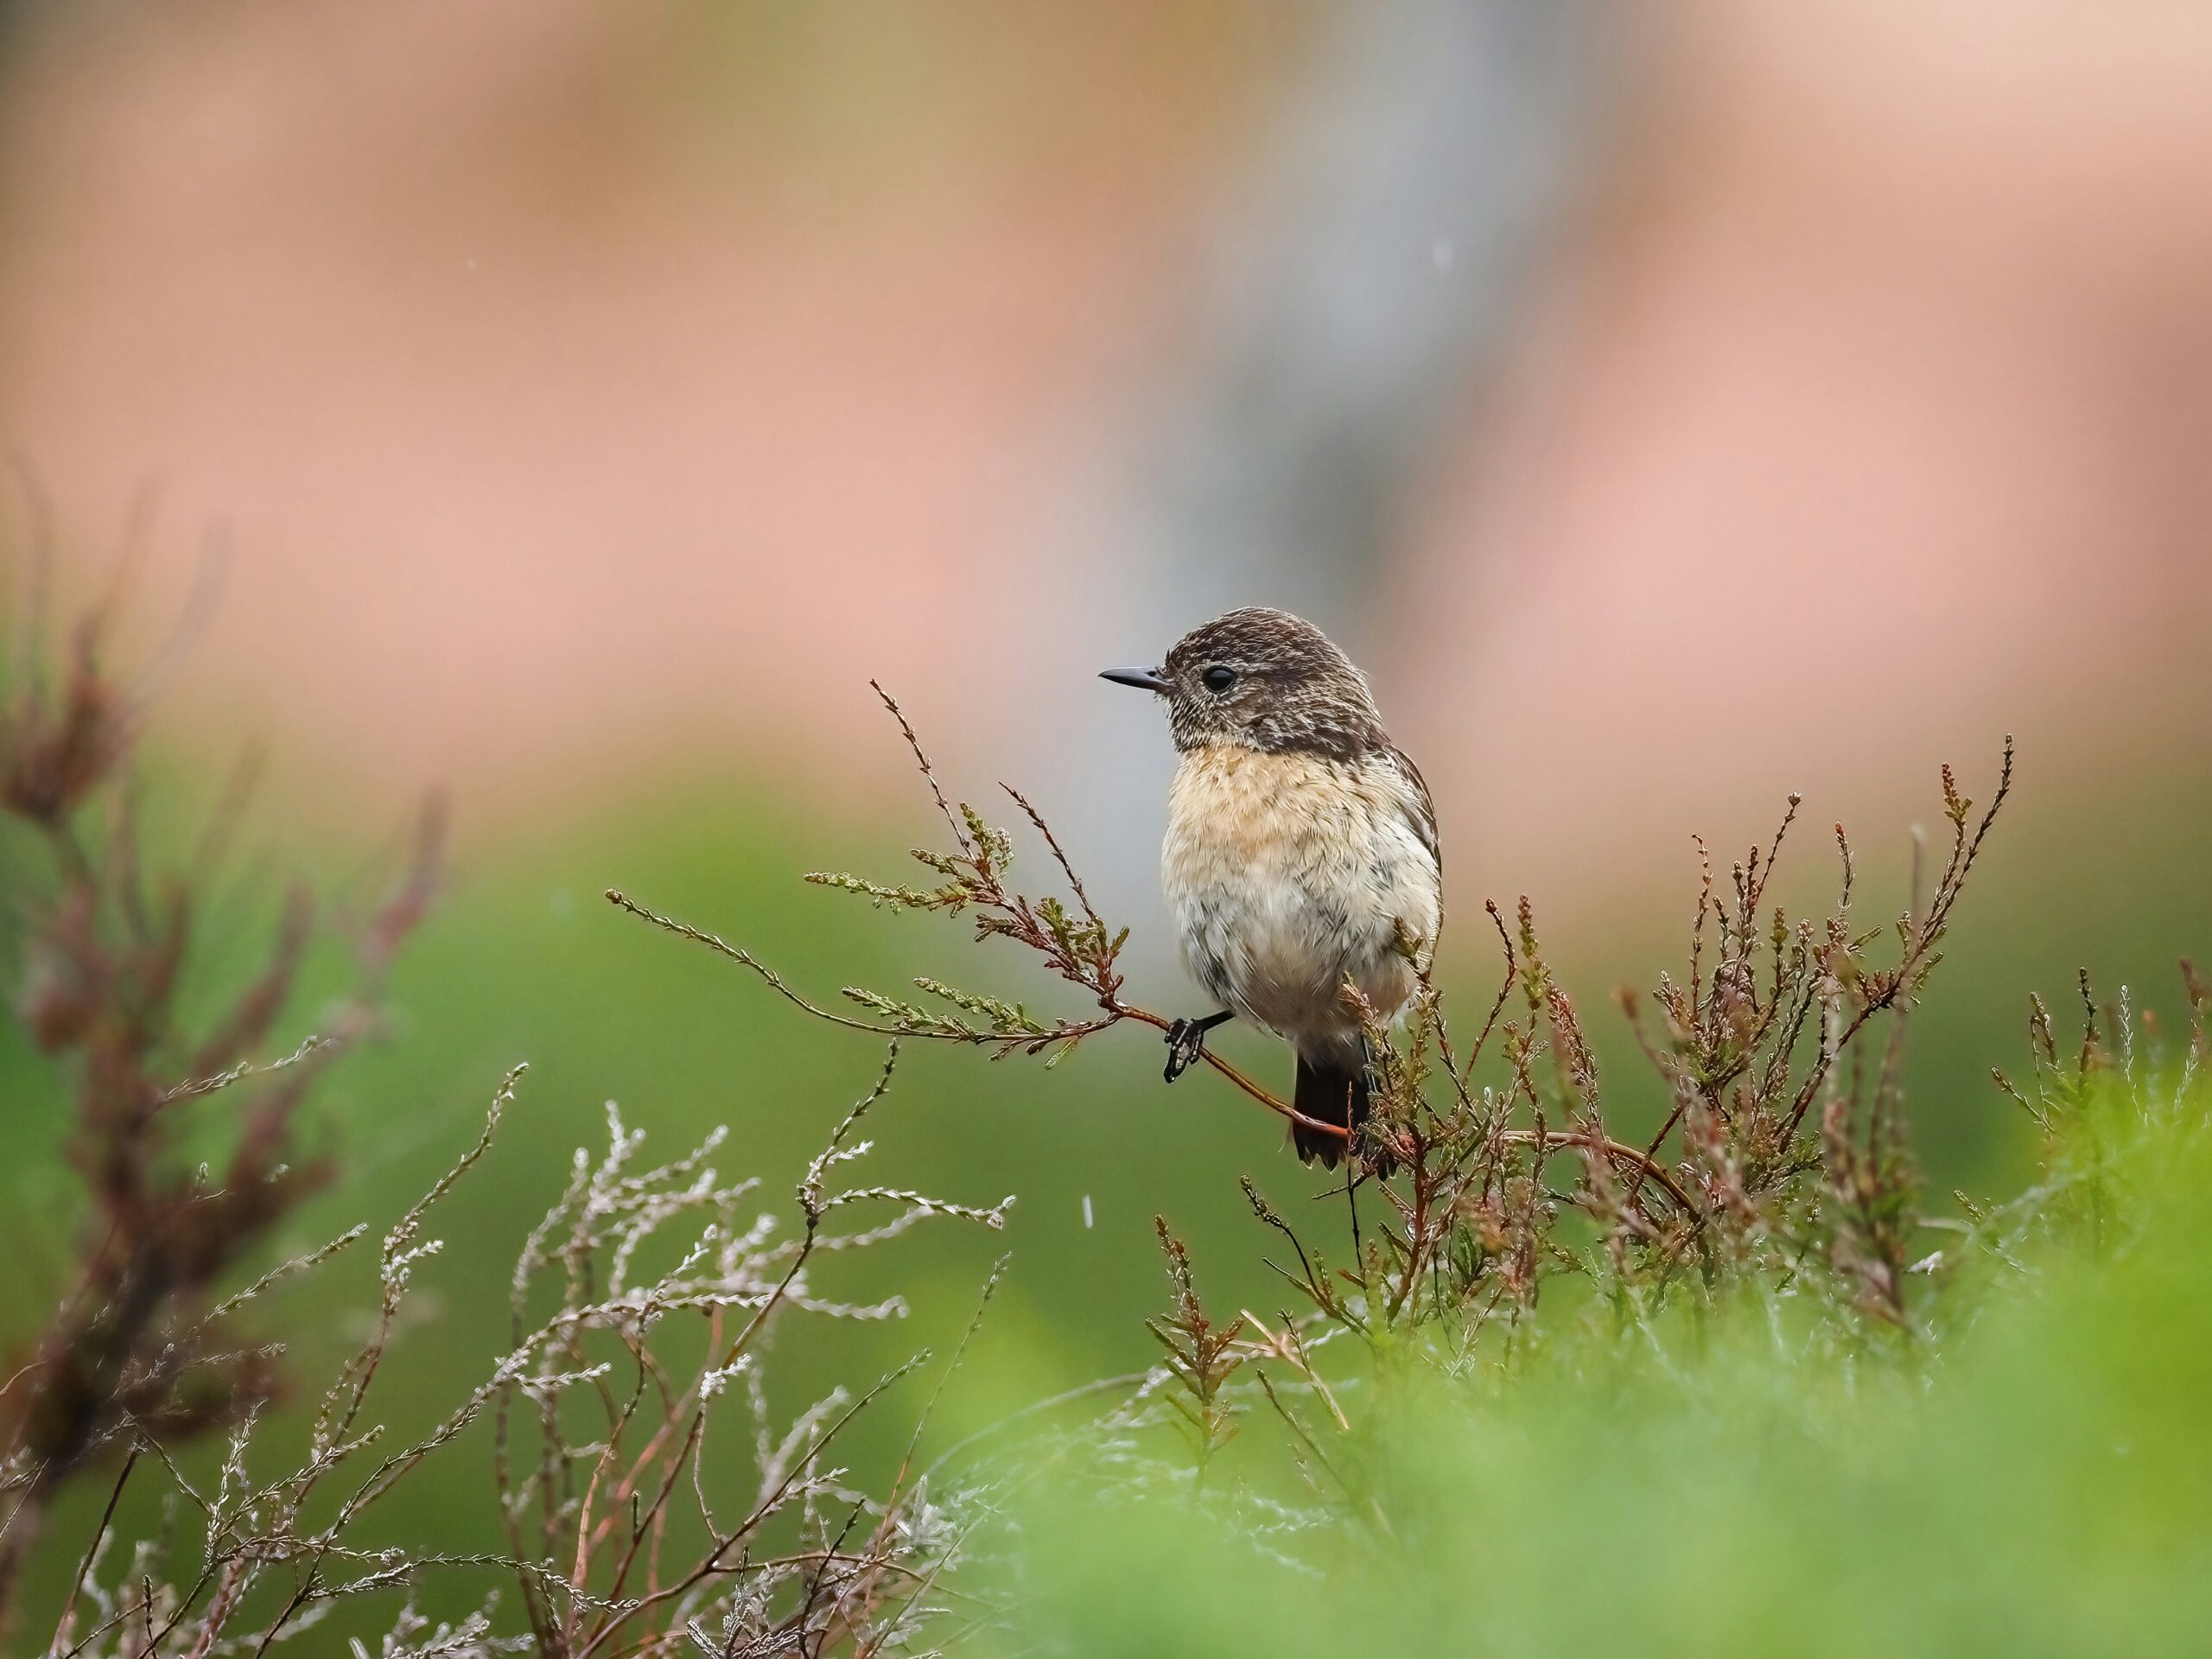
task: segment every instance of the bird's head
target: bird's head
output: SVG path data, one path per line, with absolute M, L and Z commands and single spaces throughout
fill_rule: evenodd
M 1192 631 L 1173 645 L 1159 668 L 1106 670 L 1101 677 L 1155 692 L 1166 699 L 1173 739 L 1179 751 L 1225 743 L 1270 753 L 1304 752 L 1350 760 L 1389 741 L 1365 677 L 1338 647 L 1311 623 L 1281 610 L 1255 607 L 1236 609 Z

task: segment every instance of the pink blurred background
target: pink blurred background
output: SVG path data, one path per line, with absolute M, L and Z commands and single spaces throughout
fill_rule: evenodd
M 1489 892 L 1536 889 L 1585 918 L 1681 864 L 1688 829 L 1758 830 L 1784 789 L 1808 788 L 1821 818 L 1922 804 L 1937 758 L 1983 773 L 2017 728 L 2043 802 L 2089 799 L 2130 772 L 2206 781 L 2212 692 L 2201 664 L 2212 593 L 2212 10 L 1868 0 L 1577 9 L 1565 4 L 719 6 L 231 0 L 194 7 L 16 7 L 0 114 L 0 428 L 44 486 L 87 570 L 105 561 L 138 493 L 159 488 L 148 593 L 174 602 L 215 524 L 230 544 L 222 603 L 162 723 L 173 741 L 265 734 L 299 795 L 339 819 L 437 779 L 454 782 L 476 842 L 671 776 L 749 776 L 845 804 L 906 789 L 864 683 L 895 685 L 956 760 L 1029 778 L 1135 882 L 1157 834 L 1165 739 L 1090 676 L 1236 601 L 1306 609 L 1353 645 L 1440 797 L 1453 868 Z

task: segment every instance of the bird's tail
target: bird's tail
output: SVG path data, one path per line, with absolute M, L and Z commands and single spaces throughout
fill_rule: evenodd
M 1347 1135 L 1334 1135 L 1294 1122 L 1291 1133 L 1300 1160 L 1335 1168 L 1344 1158 L 1348 1145 L 1369 1116 L 1370 1105 L 1367 1058 L 1363 1039 L 1341 1047 L 1312 1056 L 1302 1052 L 1298 1055 L 1293 1105 L 1301 1116 L 1322 1123 L 1344 1125 Z

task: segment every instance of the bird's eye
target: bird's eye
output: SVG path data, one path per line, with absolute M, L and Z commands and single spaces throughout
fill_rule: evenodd
M 1203 683 L 1210 690 L 1218 693 L 1225 691 L 1235 683 L 1237 677 L 1235 671 L 1226 666 L 1217 665 L 1206 669 L 1202 675 Z

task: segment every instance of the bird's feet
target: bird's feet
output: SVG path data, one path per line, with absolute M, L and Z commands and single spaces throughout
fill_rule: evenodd
M 1226 1011 L 1200 1019 L 1178 1019 L 1168 1027 L 1165 1039 L 1170 1053 L 1164 1072 L 1164 1080 L 1172 1084 L 1203 1057 L 1207 1033 L 1233 1016 Z
M 1200 1021 L 1179 1018 L 1170 1026 L 1165 1039 L 1169 1052 L 1164 1072 L 1164 1080 L 1172 1084 L 1200 1058 L 1203 1053 L 1206 1032 Z

